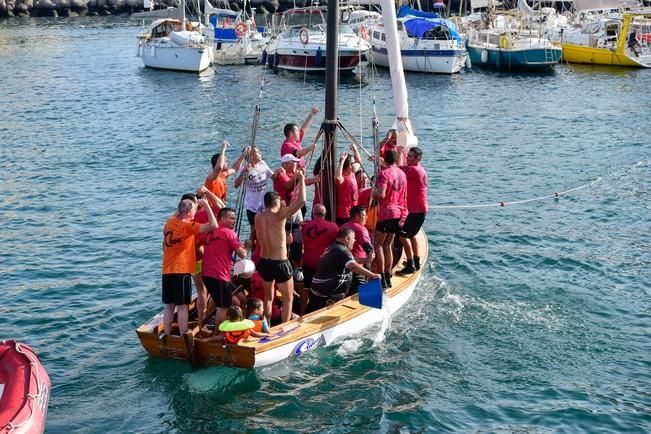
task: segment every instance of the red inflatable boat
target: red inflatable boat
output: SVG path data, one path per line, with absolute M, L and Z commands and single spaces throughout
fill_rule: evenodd
M 0 342 L 0 434 L 10 433 L 14 434 L 23 433 L 42 433 L 44 429 L 51 383 L 48 374 L 33 351 L 29 346 L 10 340 Z

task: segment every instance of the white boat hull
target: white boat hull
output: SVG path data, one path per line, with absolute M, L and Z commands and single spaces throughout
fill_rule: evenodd
M 144 66 L 153 68 L 180 71 L 193 72 L 199 72 L 203 71 L 209 67 L 211 63 L 211 51 L 209 47 L 181 47 L 162 44 L 155 42 L 142 42 L 139 46 L 139 55 L 142 59 Z
M 359 332 L 372 325 L 383 321 L 386 315 L 392 315 L 402 307 L 410 298 L 420 279 L 420 276 L 405 289 L 391 298 L 384 297 L 384 303 L 387 307 L 382 310 L 371 308 L 367 308 L 366 312 L 359 315 L 352 319 L 304 338 L 267 351 L 262 352 L 256 356 L 254 367 L 261 367 L 273 364 L 288 358 L 302 355 L 307 351 L 333 344 L 343 338 Z
M 403 69 L 407 71 L 446 74 L 453 74 L 458 72 L 466 65 L 467 53 L 463 50 L 401 50 Z M 389 59 L 384 48 L 374 46 L 369 60 L 374 64 L 385 67 L 389 67 Z

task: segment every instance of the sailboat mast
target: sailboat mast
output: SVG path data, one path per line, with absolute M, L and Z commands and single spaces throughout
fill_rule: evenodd
M 326 74 L 325 118 L 322 127 L 324 134 L 324 144 L 321 161 L 321 180 L 322 201 L 328 212 L 327 219 L 335 222 L 336 199 L 335 176 L 335 169 L 337 162 L 336 134 L 337 130 L 337 112 L 338 69 L 339 9 L 338 0 L 330 0 L 327 5 Z

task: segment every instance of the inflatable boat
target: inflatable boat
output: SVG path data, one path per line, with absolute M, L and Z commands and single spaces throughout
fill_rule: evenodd
M 42 433 L 44 429 L 50 390 L 50 379 L 45 369 L 32 349 L 27 345 L 10 340 L 0 341 L 0 434 L 10 433 L 14 434 L 23 433 Z

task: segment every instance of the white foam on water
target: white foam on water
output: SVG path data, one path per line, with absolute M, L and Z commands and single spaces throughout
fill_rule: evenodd
M 391 316 L 390 312 L 386 303 L 383 303 L 382 312 L 383 319 L 382 320 L 381 325 L 378 331 L 373 340 L 373 346 L 374 348 L 385 342 L 386 338 L 386 332 L 391 325 Z
M 337 355 L 344 357 L 348 356 L 357 352 L 362 346 L 364 342 L 361 338 L 352 338 L 344 340 L 337 350 Z

